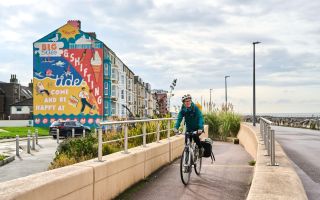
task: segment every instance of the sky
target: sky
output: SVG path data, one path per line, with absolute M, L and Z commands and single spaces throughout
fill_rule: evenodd
M 235 112 L 250 114 L 253 109 L 253 42 L 260 41 L 255 47 L 256 57 L 256 113 L 320 113 L 320 1 L 290 0 L 219 0 L 215 1 L 209 0 L 192 1 L 188 0 L 112 0 L 96 1 L 82 0 L 48 1 L 34 0 L 30 1 L 20 0 L 0 1 L 0 81 L 9 82 L 10 74 L 16 74 L 21 84 L 27 85 L 32 78 L 33 63 L 32 43 L 65 24 L 70 19 L 81 21 L 81 29 L 86 32 L 96 32 L 97 38 L 105 43 L 133 72 L 151 85 L 152 89 L 161 89 L 168 90 L 173 79 L 177 78 L 177 85 L 173 91 L 174 95 L 171 99 L 171 106 L 180 105 L 181 96 L 187 93 L 191 94 L 194 101 L 209 101 L 212 88 L 212 100 L 218 108 L 225 102 L 225 76 L 230 76 L 227 80 L 228 102 L 233 103 Z

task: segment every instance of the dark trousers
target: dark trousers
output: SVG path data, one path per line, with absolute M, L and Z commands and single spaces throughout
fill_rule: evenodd
M 197 135 L 192 135 L 192 138 L 199 148 L 199 150 L 202 146 L 200 140 L 198 133 Z M 185 137 L 185 144 L 187 141 L 187 137 Z
M 93 106 L 89 103 L 87 102 L 86 98 L 81 98 L 82 105 L 81 112 L 83 112 L 85 108 L 85 106 L 89 106 L 91 110 Z

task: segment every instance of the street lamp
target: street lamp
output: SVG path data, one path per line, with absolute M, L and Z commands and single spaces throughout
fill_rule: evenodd
M 231 76 L 225 76 L 225 100 L 226 112 L 227 110 L 227 78 Z
M 252 43 L 253 45 L 253 126 L 255 126 L 256 122 L 256 109 L 255 94 L 255 45 L 260 43 L 262 42 L 257 41 Z
M 209 108 L 209 112 L 213 111 L 212 110 L 212 106 L 211 97 L 211 93 L 212 89 L 210 89 L 210 95 Z

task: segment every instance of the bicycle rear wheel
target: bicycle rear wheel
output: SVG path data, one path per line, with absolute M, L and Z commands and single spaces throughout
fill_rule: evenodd
M 189 151 L 185 149 L 182 154 L 180 164 L 180 172 L 182 183 L 185 185 L 187 185 L 190 179 L 191 172 L 192 170 L 190 160 L 190 156 Z

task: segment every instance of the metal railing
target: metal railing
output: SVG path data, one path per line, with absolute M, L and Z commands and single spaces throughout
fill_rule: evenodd
M 171 138 L 170 137 L 171 129 L 172 131 L 171 125 L 172 121 L 176 120 L 176 118 L 162 118 L 160 119 L 154 119 L 138 120 L 118 121 L 114 121 L 110 122 L 106 121 L 100 123 L 100 127 L 98 129 L 98 160 L 102 162 L 102 145 L 110 143 L 124 140 L 124 153 L 129 153 L 128 148 L 128 139 L 140 137 L 143 137 L 143 147 L 146 147 L 147 143 L 146 137 L 149 135 L 156 134 L 157 136 L 157 141 L 159 144 L 160 137 L 160 133 L 163 132 L 167 132 L 167 139 Z M 121 125 L 124 132 L 124 138 L 121 138 L 113 140 L 106 141 L 102 142 L 102 126 L 113 126 L 115 125 Z M 142 134 L 132 136 L 128 136 L 128 125 L 131 124 L 136 124 L 139 123 L 143 123 L 142 128 Z M 149 122 L 157 122 L 157 127 L 155 132 L 146 133 L 146 124 Z M 160 130 L 160 122 L 163 121 L 167 121 L 167 125 L 166 129 L 162 130 Z
M 262 137 L 262 141 L 263 141 L 266 148 L 266 156 L 270 156 L 270 163 L 268 163 L 268 165 L 273 166 L 278 166 L 279 164 L 275 162 L 275 134 L 274 136 L 275 131 L 271 129 L 271 125 L 274 123 L 264 118 L 260 117 L 260 132 Z

